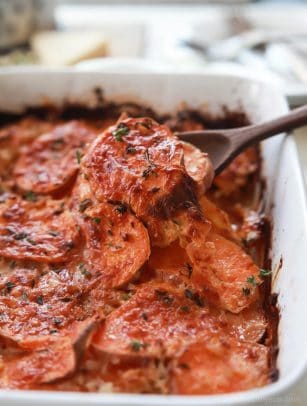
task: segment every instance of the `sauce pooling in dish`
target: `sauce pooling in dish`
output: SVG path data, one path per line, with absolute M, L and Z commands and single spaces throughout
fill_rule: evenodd
M 202 125 L 196 119 L 187 119 L 160 124 L 148 117 L 126 118 L 110 124 L 110 116 L 105 121 L 86 118 L 79 120 L 56 119 L 51 122 L 31 117 L 0 129 L 0 141 L 4 143 L 8 165 L 1 169 L 2 187 L 0 197 L 0 253 L 1 257 L 0 296 L 1 388 L 179 394 L 208 394 L 232 392 L 262 386 L 270 381 L 270 347 L 272 332 L 268 315 L 264 309 L 265 298 L 262 285 L 269 272 L 261 269 L 265 251 L 256 201 L 248 200 L 259 163 L 257 150 L 251 149 L 240 155 L 221 175 L 214 179 L 209 157 L 190 145 L 179 141 L 172 133 L 173 125 L 187 129 Z

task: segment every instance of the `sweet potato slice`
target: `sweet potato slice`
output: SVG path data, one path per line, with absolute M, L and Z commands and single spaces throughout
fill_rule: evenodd
M 184 249 L 179 246 L 178 241 L 165 248 L 153 247 L 151 255 L 148 264 L 148 270 L 151 274 L 151 278 L 160 282 L 165 282 L 170 283 L 174 286 L 183 289 L 195 290 L 192 277 L 194 270 Z M 268 325 L 261 302 L 257 301 L 247 308 L 236 314 L 230 312 L 206 303 L 206 306 L 209 308 L 211 317 L 215 320 L 216 326 L 226 333 L 234 336 L 241 340 L 256 342 L 260 341 L 263 337 L 266 331 Z
M 86 246 L 84 252 L 84 260 L 88 268 L 101 275 L 101 279 L 106 288 L 118 287 L 129 282 L 137 273 L 150 256 L 150 245 L 148 233 L 143 224 L 131 213 L 125 205 L 118 203 L 101 203 L 95 204 L 87 198 L 86 203 L 87 207 L 84 211 L 82 205 L 85 201 L 84 199 L 79 205 L 79 212 L 81 208 L 82 224 L 86 240 Z
M 199 240 L 193 241 L 186 246 L 186 251 L 193 268 L 192 281 L 199 287 L 205 289 L 213 302 L 225 309 L 234 313 L 238 313 L 248 306 L 258 298 L 258 284 L 261 283 L 258 267 L 254 264 L 251 258 L 236 244 L 215 233 L 211 232 L 202 244 Z
M 138 119 L 127 119 L 108 129 L 93 142 L 82 162 L 82 171 L 89 181 L 92 192 L 99 201 L 111 200 L 120 202 L 129 206 L 132 210 L 146 225 L 153 245 L 166 246 L 177 238 L 179 230 L 173 220 L 174 215 L 181 209 L 186 209 L 186 205 L 197 206 L 196 191 L 198 186 L 187 173 L 184 164 L 182 145 L 166 126 L 159 125 L 150 119 L 142 118 Z
M 70 258 L 79 240 L 79 232 L 75 221 L 71 214 L 65 207 L 65 201 L 40 200 L 35 202 L 23 200 L 15 195 L 8 195 L 5 202 L 0 203 L 0 255 L 7 258 L 16 259 L 29 259 L 33 261 L 54 263 L 64 261 Z
M 6 362 L 0 374 L 0 388 L 21 389 L 25 389 L 33 387 L 33 385 L 42 383 L 51 382 L 57 379 L 62 378 L 70 374 L 74 371 L 76 364 L 76 357 L 71 343 L 67 340 L 62 340 L 57 343 L 49 346 L 48 348 L 32 353 L 25 353 L 11 360 Z
M 225 393 L 245 390 L 265 385 L 268 381 L 268 349 L 263 345 L 238 341 L 230 337 L 225 337 L 217 335 L 211 335 L 188 345 L 184 352 L 178 358 L 174 363 L 170 373 L 170 392 L 174 394 L 193 395 Z
M 184 163 L 187 171 L 189 175 L 197 184 L 200 197 L 211 185 L 213 180 L 214 175 L 214 171 L 210 160 L 207 154 L 202 152 L 197 148 L 191 144 L 186 142 L 180 141 L 183 147 L 184 157 Z
M 46 347 L 50 341 L 68 337 L 74 342 L 86 332 L 96 319 L 100 320 L 109 312 L 109 308 L 116 307 L 120 304 L 120 292 L 103 289 L 100 279 L 84 266 L 83 262 L 76 261 L 66 265 L 60 264 L 55 268 L 34 269 L 31 265 L 27 268 L 16 268 L 0 280 L 0 310 L 1 314 L 0 321 L 0 336 L 16 343 L 20 348 L 28 350 L 38 350 Z
M 30 145 L 26 148 L 20 156 L 14 168 L 14 175 L 19 188 L 26 191 L 32 191 L 39 194 L 51 194 L 61 189 L 67 185 L 78 171 L 81 159 L 84 154 L 89 143 L 93 140 L 96 135 L 94 130 L 80 121 L 72 121 L 65 124 L 59 125 L 55 127 L 48 133 L 41 135 Z
M 203 298 L 195 291 L 187 289 L 177 289 L 167 284 L 161 283 L 154 283 L 145 285 L 137 290 L 133 297 L 107 317 L 100 329 L 94 334 L 93 345 L 102 352 L 118 355 L 130 355 L 148 357 L 172 356 L 186 343 L 199 334 L 209 334 L 217 329 L 215 322 L 211 317 L 209 309 L 205 305 Z

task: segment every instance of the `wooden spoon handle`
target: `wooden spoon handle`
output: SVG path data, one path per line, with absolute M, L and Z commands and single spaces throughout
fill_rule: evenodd
M 227 131 L 227 135 L 235 148 L 242 149 L 247 147 L 260 141 L 282 132 L 287 132 L 302 126 L 307 125 L 307 105 L 306 105 L 293 110 L 287 114 L 281 117 L 260 124 L 248 126 L 240 128 Z

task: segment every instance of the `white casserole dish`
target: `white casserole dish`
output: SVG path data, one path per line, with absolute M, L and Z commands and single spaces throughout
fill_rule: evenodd
M 62 393 L 30 391 L 0 391 L 0 403 L 4 405 L 24 406 L 41 405 L 47 406 L 62 405 L 83 406 L 87 405 L 142 406 L 166 405 L 170 406 L 263 404 L 273 397 L 278 397 L 299 379 L 305 371 L 307 363 L 307 324 L 302 316 L 307 308 L 307 274 L 306 270 L 307 258 L 307 233 L 306 202 L 303 182 L 294 141 L 291 137 L 281 135 L 263 143 L 263 169 L 267 184 L 266 194 L 267 208 L 272 215 L 273 233 L 271 258 L 275 273 L 273 277 L 273 291 L 278 293 L 278 304 L 281 316 L 279 327 L 279 344 L 280 350 L 277 363 L 280 373 L 280 380 L 265 387 L 248 391 L 223 395 L 205 396 L 172 396 L 150 395 Z M 37 106 L 47 101 L 60 105 L 67 101 L 84 103 L 92 106 L 96 100 L 93 90 L 97 86 L 102 87 L 106 100 L 143 102 L 158 111 L 167 112 L 175 110 L 181 102 L 185 102 L 190 106 L 216 113 L 224 106 L 232 110 L 240 109 L 245 111 L 252 122 L 263 121 L 286 112 L 288 108 L 285 98 L 275 89 L 263 83 L 241 77 L 209 74 L 198 75 L 138 74 L 108 74 L 80 72 L 71 70 L 59 71 L 49 71 L 29 70 L 20 72 L 10 69 L 0 72 L 0 111 L 15 111 L 31 105 Z M 283 265 L 281 270 L 277 271 L 281 256 Z

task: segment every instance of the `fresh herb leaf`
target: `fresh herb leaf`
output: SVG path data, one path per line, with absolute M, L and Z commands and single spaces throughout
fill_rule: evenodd
M 101 222 L 101 218 L 97 217 L 95 217 L 91 219 L 97 224 L 100 224 Z
M 49 232 L 48 230 L 48 234 L 54 237 L 58 236 L 59 234 L 59 232 L 53 230 L 50 230 Z
M 7 290 L 8 293 L 10 293 L 12 289 L 16 286 L 15 283 L 14 283 L 10 281 L 9 281 L 7 282 L 6 282 L 5 286 Z
M 132 146 L 127 146 L 126 149 L 126 153 L 131 154 L 137 153 L 136 152 L 136 148 Z
M 28 201 L 36 202 L 38 198 L 36 194 L 32 191 L 28 191 L 24 196 L 24 198 Z
M 118 213 L 123 214 L 127 211 L 127 206 L 123 204 L 119 204 L 115 209 Z
M 123 140 L 123 138 L 122 137 L 128 134 L 130 130 L 129 129 L 124 123 L 120 123 L 115 131 L 112 132 L 113 135 L 116 141 L 122 142 Z
M 76 151 L 76 157 L 78 165 L 79 164 L 81 163 L 82 156 L 83 156 L 79 150 Z
M 250 275 L 252 276 L 247 277 L 246 281 L 250 284 L 255 287 L 256 285 L 257 287 L 257 283 L 255 279 L 254 275 Z
M 260 269 L 259 272 L 259 276 L 262 278 L 266 277 L 272 274 L 272 270 Z
M 36 301 L 39 305 L 43 305 L 44 304 L 43 297 L 42 296 L 38 296 L 36 297 Z
M 22 240 L 26 238 L 27 236 L 28 238 L 28 234 L 24 232 L 19 232 L 21 233 L 17 233 L 12 237 L 16 240 Z
M 134 340 L 130 343 L 130 344 L 133 351 L 138 352 L 139 352 L 142 347 L 144 347 L 144 343 L 143 345 L 141 342 Z
M 79 205 L 79 211 L 82 212 L 83 212 L 92 204 L 92 200 L 90 199 L 86 199 L 82 201 L 81 201 Z

